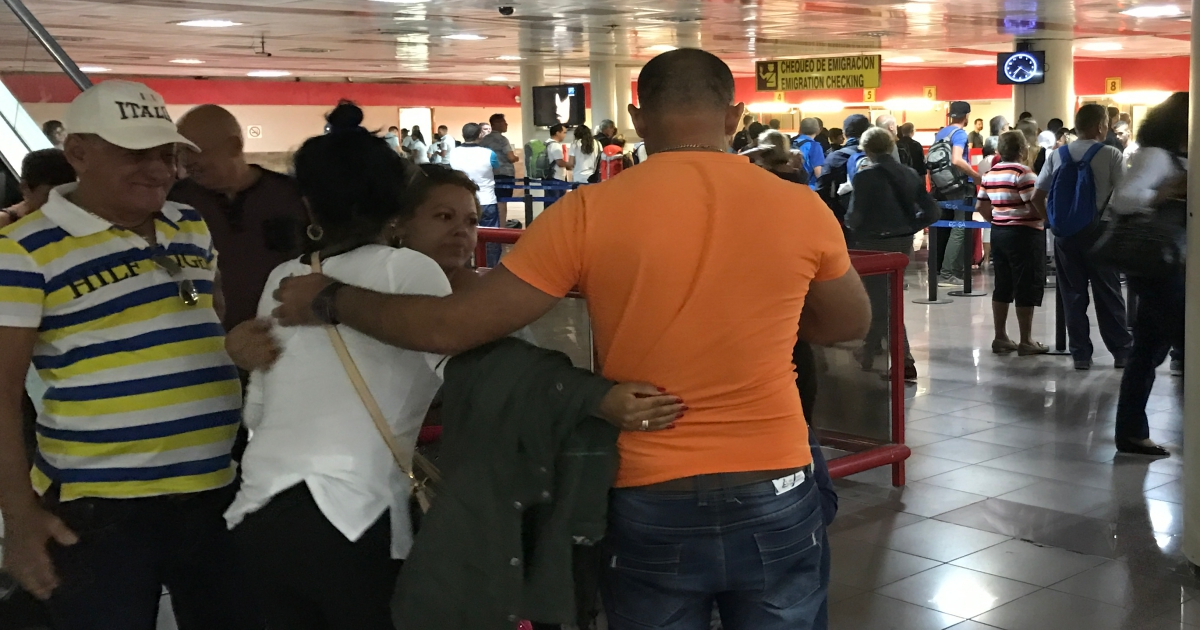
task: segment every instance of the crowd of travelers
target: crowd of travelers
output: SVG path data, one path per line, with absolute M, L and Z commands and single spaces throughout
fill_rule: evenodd
M 858 278 L 848 247 L 913 255 L 913 238 L 939 219 L 967 220 L 976 211 L 991 225 L 995 354 L 1043 355 L 1032 324 L 1046 285 L 1046 228 L 1050 229 L 1074 366 L 1092 367 L 1088 286 L 1095 298 L 1102 339 L 1123 369 L 1115 446 L 1124 454 L 1168 455 L 1150 440 L 1145 409 L 1157 368 L 1183 340 L 1182 230 L 1186 219 L 1187 93 L 1176 94 L 1145 116 L 1133 143 L 1130 122 L 1096 104 L 1080 107 L 1071 130 L 1055 119 L 1042 131 L 1031 116 L 969 124 L 970 104 L 956 100 L 928 150 L 895 117 L 850 115 L 838 129 L 804 117 L 795 137 L 744 114 L 729 66 L 708 52 L 678 48 L 644 66 L 630 114 L 641 144 L 628 148 L 614 123 L 549 129 L 550 142 L 525 147 L 526 172 L 591 185 L 547 192 L 546 208 L 503 260 L 498 247 L 474 261 L 479 227 L 505 227 L 519 158 L 503 114 L 463 126 L 461 144 L 441 125 L 428 143 L 419 127 L 369 131 L 356 104 L 343 100 L 328 114 L 326 130 L 297 149 L 289 176 L 250 164 L 238 120 L 219 105 L 201 105 L 172 123 L 161 96 L 139 83 L 106 80 L 78 96 L 53 134 L 61 147 L 30 153 L 22 167 L 22 202 L 0 213 L 0 507 L 5 527 L 4 570 L 46 610 L 54 629 L 151 629 L 165 588 L 180 629 L 593 628 L 602 602 L 608 628 L 819 629 L 826 628 L 830 554 L 826 531 L 838 502 L 813 430 L 817 370 L 812 346 L 864 340 L 855 357 L 866 371 L 885 353 L 889 289 L 881 277 Z M 577 369 L 565 355 L 538 347 L 525 330 L 574 290 L 587 300 L 598 372 Z M 938 283 L 961 281 L 966 236 L 943 228 Z M 432 464 L 416 448 L 424 426 L 441 426 L 440 456 Z M 1132 336 L 1126 327 L 1121 272 L 1138 300 Z M 918 378 L 906 332 L 903 375 Z M 1019 336 L 1009 338 L 1006 319 L 1014 302 Z M 162 115 L 120 116 L 134 106 Z M 978 168 L 969 161 L 972 147 L 986 153 Z

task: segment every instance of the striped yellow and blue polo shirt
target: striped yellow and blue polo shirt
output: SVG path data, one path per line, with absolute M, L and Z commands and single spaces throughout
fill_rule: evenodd
M 240 421 L 241 391 L 237 372 L 224 349 L 224 332 L 212 304 L 217 257 L 205 222 L 194 209 L 167 201 L 156 221 L 157 245 L 151 247 L 144 239 L 83 210 L 66 199 L 75 184 L 56 188 L 44 207 L 0 231 L 0 326 L 39 329 L 32 363 L 48 386 L 38 424 L 38 452 L 30 475 L 35 489 L 42 494 L 53 484 L 60 484 L 62 500 L 84 497 L 127 498 L 202 491 L 228 485 L 235 475 L 230 450 Z M 201 295 L 198 305 L 187 306 L 179 295 L 178 279 L 151 259 L 164 255 L 176 261 Z

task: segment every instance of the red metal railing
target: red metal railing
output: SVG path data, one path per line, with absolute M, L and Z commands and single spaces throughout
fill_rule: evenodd
M 836 479 L 884 465 L 892 465 L 892 485 L 901 486 L 905 483 L 904 462 L 912 452 L 904 443 L 905 408 L 903 372 L 904 360 L 904 271 L 909 261 L 905 254 L 867 251 L 851 251 L 851 262 L 860 276 L 889 275 L 889 336 L 890 374 L 891 438 L 889 443 L 827 431 L 821 431 L 822 442 L 853 452 L 829 461 L 830 475 Z M 475 256 L 477 261 L 486 261 L 486 247 L 487 243 L 514 244 L 519 240 L 523 230 L 499 228 L 479 228 L 479 238 Z

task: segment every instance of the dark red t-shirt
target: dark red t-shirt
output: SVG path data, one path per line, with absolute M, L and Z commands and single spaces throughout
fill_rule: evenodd
M 291 177 L 251 165 L 262 173 L 257 182 L 233 197 L 204 188 L 190 180 L 180 180 L 172 189 L 168 199 L 194 207 L 206 221 L 219 256 L 218 262 L 226 305 L 224 324 L 227 330 L 256 316 L 259 299 L 271 271 L 281 263 L 300 255 L 307 216 L 297 184 Z

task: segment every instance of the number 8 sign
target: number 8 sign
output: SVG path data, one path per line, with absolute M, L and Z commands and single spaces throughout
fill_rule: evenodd
M 1111 77 L 1105 79 L 1105 94 L 1115 94 L 1121 92 L 1122 80 L 1120 77 Z

